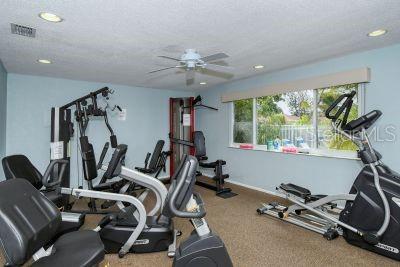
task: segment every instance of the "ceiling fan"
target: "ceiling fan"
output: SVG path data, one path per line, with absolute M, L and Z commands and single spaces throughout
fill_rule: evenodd
M 178 65 L 168 67 L 148 72 L 149 74 L 158 72 L 170 69 L 176 68 L 184 70 L 186 75 L 186 85 L 191 85 L 194 83 L 195 73 L 197 71 L 207 75 L 211 75 L 224 78 L 231 78 L 233 75 L 227 72 L 227 70 L 231 70 L 231 67 L 217 64 L 214 62 L 220 60 L 230 57 L 224 53 L 218 53 L 202 57 L 195 49 L 186 49 L 184 54 L 182 55 L 180 59 L 167 56 L 160 56 L 158 57 L 169 59 L 178 62 Z

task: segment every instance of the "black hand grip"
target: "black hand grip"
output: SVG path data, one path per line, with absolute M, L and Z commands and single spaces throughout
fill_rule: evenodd
M 145 170 L 147 168 L 149 159 L 150 159 L 151 153 L 147 153 L 145 160 L 145 168 L 144 166 Z
M 346 107 L 348 107 L 350 102 L 355 95 L 356 93 L 356 91 L 352 91 L 351 93 L 341 95 L 329 106 L 325 113 L 325 116 L 329 119 L 333 120 L 337 120 Z M 343 104 L 335 114 L 331 114 L 332 110 L 336 108 L 338 105 L 341 102 L 346 98 L 345 102 Z
M 52 187 L 61 183 L 62 177 L 65 171 L 66 167 L 69 162 L 68 160 L 62 159 L 59 159 L 51 161 L 46 170 L 44 176 L 43 174 L 42 182 L 44 186 L 48 188 Z M 51 172 L 57 164 L 61 164 L 61 167 L 58 178 L 57 180 L 52 182 L 48 182 L 48 177 L 49 177 Z
M 100 169 L 102 166 L 104 159 L 109 147 L 109 142 L 106 142 L 102 150 L 99 161 L 97 165 L 97 169 Z
M 116 148 L 118 146 L 117 137 L 115 135 L 111 135 L 110 138 L 112 148 Z

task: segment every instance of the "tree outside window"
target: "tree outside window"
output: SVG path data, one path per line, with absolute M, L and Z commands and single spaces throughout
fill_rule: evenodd
M 233 139 L 235 143 L 252 143 L 253 133 L 253 99 L 245 99 L 243 100 L 234 101 L 234 120 L 233 135 Z
M 234 143 L 253 143 L 253 123 L 256 123 L 256 138 L 255 143 L 258 145 L 266 145 L 268 150 L 275 150 L 295 153 L 300 152 L 307 152 L 311 149 L 315 149 L 319 148 L 324 149 L 349 150 L 354 151 L 356 148 L 352 142 L 341 136 L 334 133 L 331 125 L 331 121 L 325 117 L 325 110 L 342 94 L 350 92 L 354 90 L 358 91 L 358 84 L 351 84 L 347 85 L 312 90 L 305 90 L 255 98 L 256 118 L 253 118 L 253 99 L 249 99 L 234 101 L 234 125 L 233 129 Z M 348 122 L 359 116 L 359 106 L 357 97 L 350 112 Z

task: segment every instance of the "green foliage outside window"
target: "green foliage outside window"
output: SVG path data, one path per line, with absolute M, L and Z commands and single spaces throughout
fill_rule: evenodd
M 318 92 L 318 112 L 319 114 L 318 127 L 323 128 L 321 127 L 328 128 L 332 136 L 328 139 L 326 143 L 320 142 L 321 147 L 325 145 L 330 149 L 345 150 L 355 151 L 357 148 L 355 144 L 344 136 L 340 135 L 334 133 L 331 127 L 331 121 L 325 117 L 325 112 L 328 107 L 341 95 L 358 89 L 358 84 L 347 84 L 349 85 L 336 86 L 327 88 L 319 89 Z M 348 118 L 348 122 L 357 118 L 359 113 L 357 99 L 355 97 L 354 102 L 349 114 Z
M 253 99 L 245 99 L 243 100 L 238 100 L 234 102 L 234 134 L 233 138 L 235 143 L 252 143 L 253 119 Z
M 358 84 L 351 84 L 347 85 L 319 89 L 317 91 L 317 107 L 313 107 L 313 99 L 314 95 L 312 90 L 301 91 L 256 98 L 257 144 L 265 145 L 270 140 L 289 138 L 282 133 L 286 133 L 282 129 L 289 130 L 292 143 L 296 145 L 295 140 L 306 137 L 305 130 L 313 134 L 316 126 L 318 127 L 318 140 L 313 140 L 310 144 L 323 148 L 343 150 L 355 150 L 356 146 L 346 138 L 340 135 L 334 134 L 331 127 L 331 121 L 325 117 L 325 110 L 342 94 L 358 89 Z M 243 100 L 234 101 L 234 134 L 233 138 L 235 143 L 253 143 L 253 99 L 245 99 Z M 356 98 L 349 115 L 348 121 L 358 118 L 358 104 Z M 313 118 L 315 112 L 318 125 L 313 124 Z

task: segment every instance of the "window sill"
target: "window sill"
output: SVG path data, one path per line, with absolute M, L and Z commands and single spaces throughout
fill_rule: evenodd
M 253 145 L 253 148 L 241 148 L 240 145 L 242 144 L 232 144 L 228 146 L 230 148 L 244 150 L 256 151 L 260 151 L 272 153 L 277 153 L 293 155 L 310 156 L 320 157 L 331 158 L 335 158 L 353 160 L 360 160 L 357 156 L 357 152 L 348 151 L 328 150 L 324 150 L 320 149 L 318 150 L 314 149 L 311 149 L 308 153 L 306 152 L 300 152 L 294 153 L 272 150 L 267 150 L 267 146 L 263 145 Z

